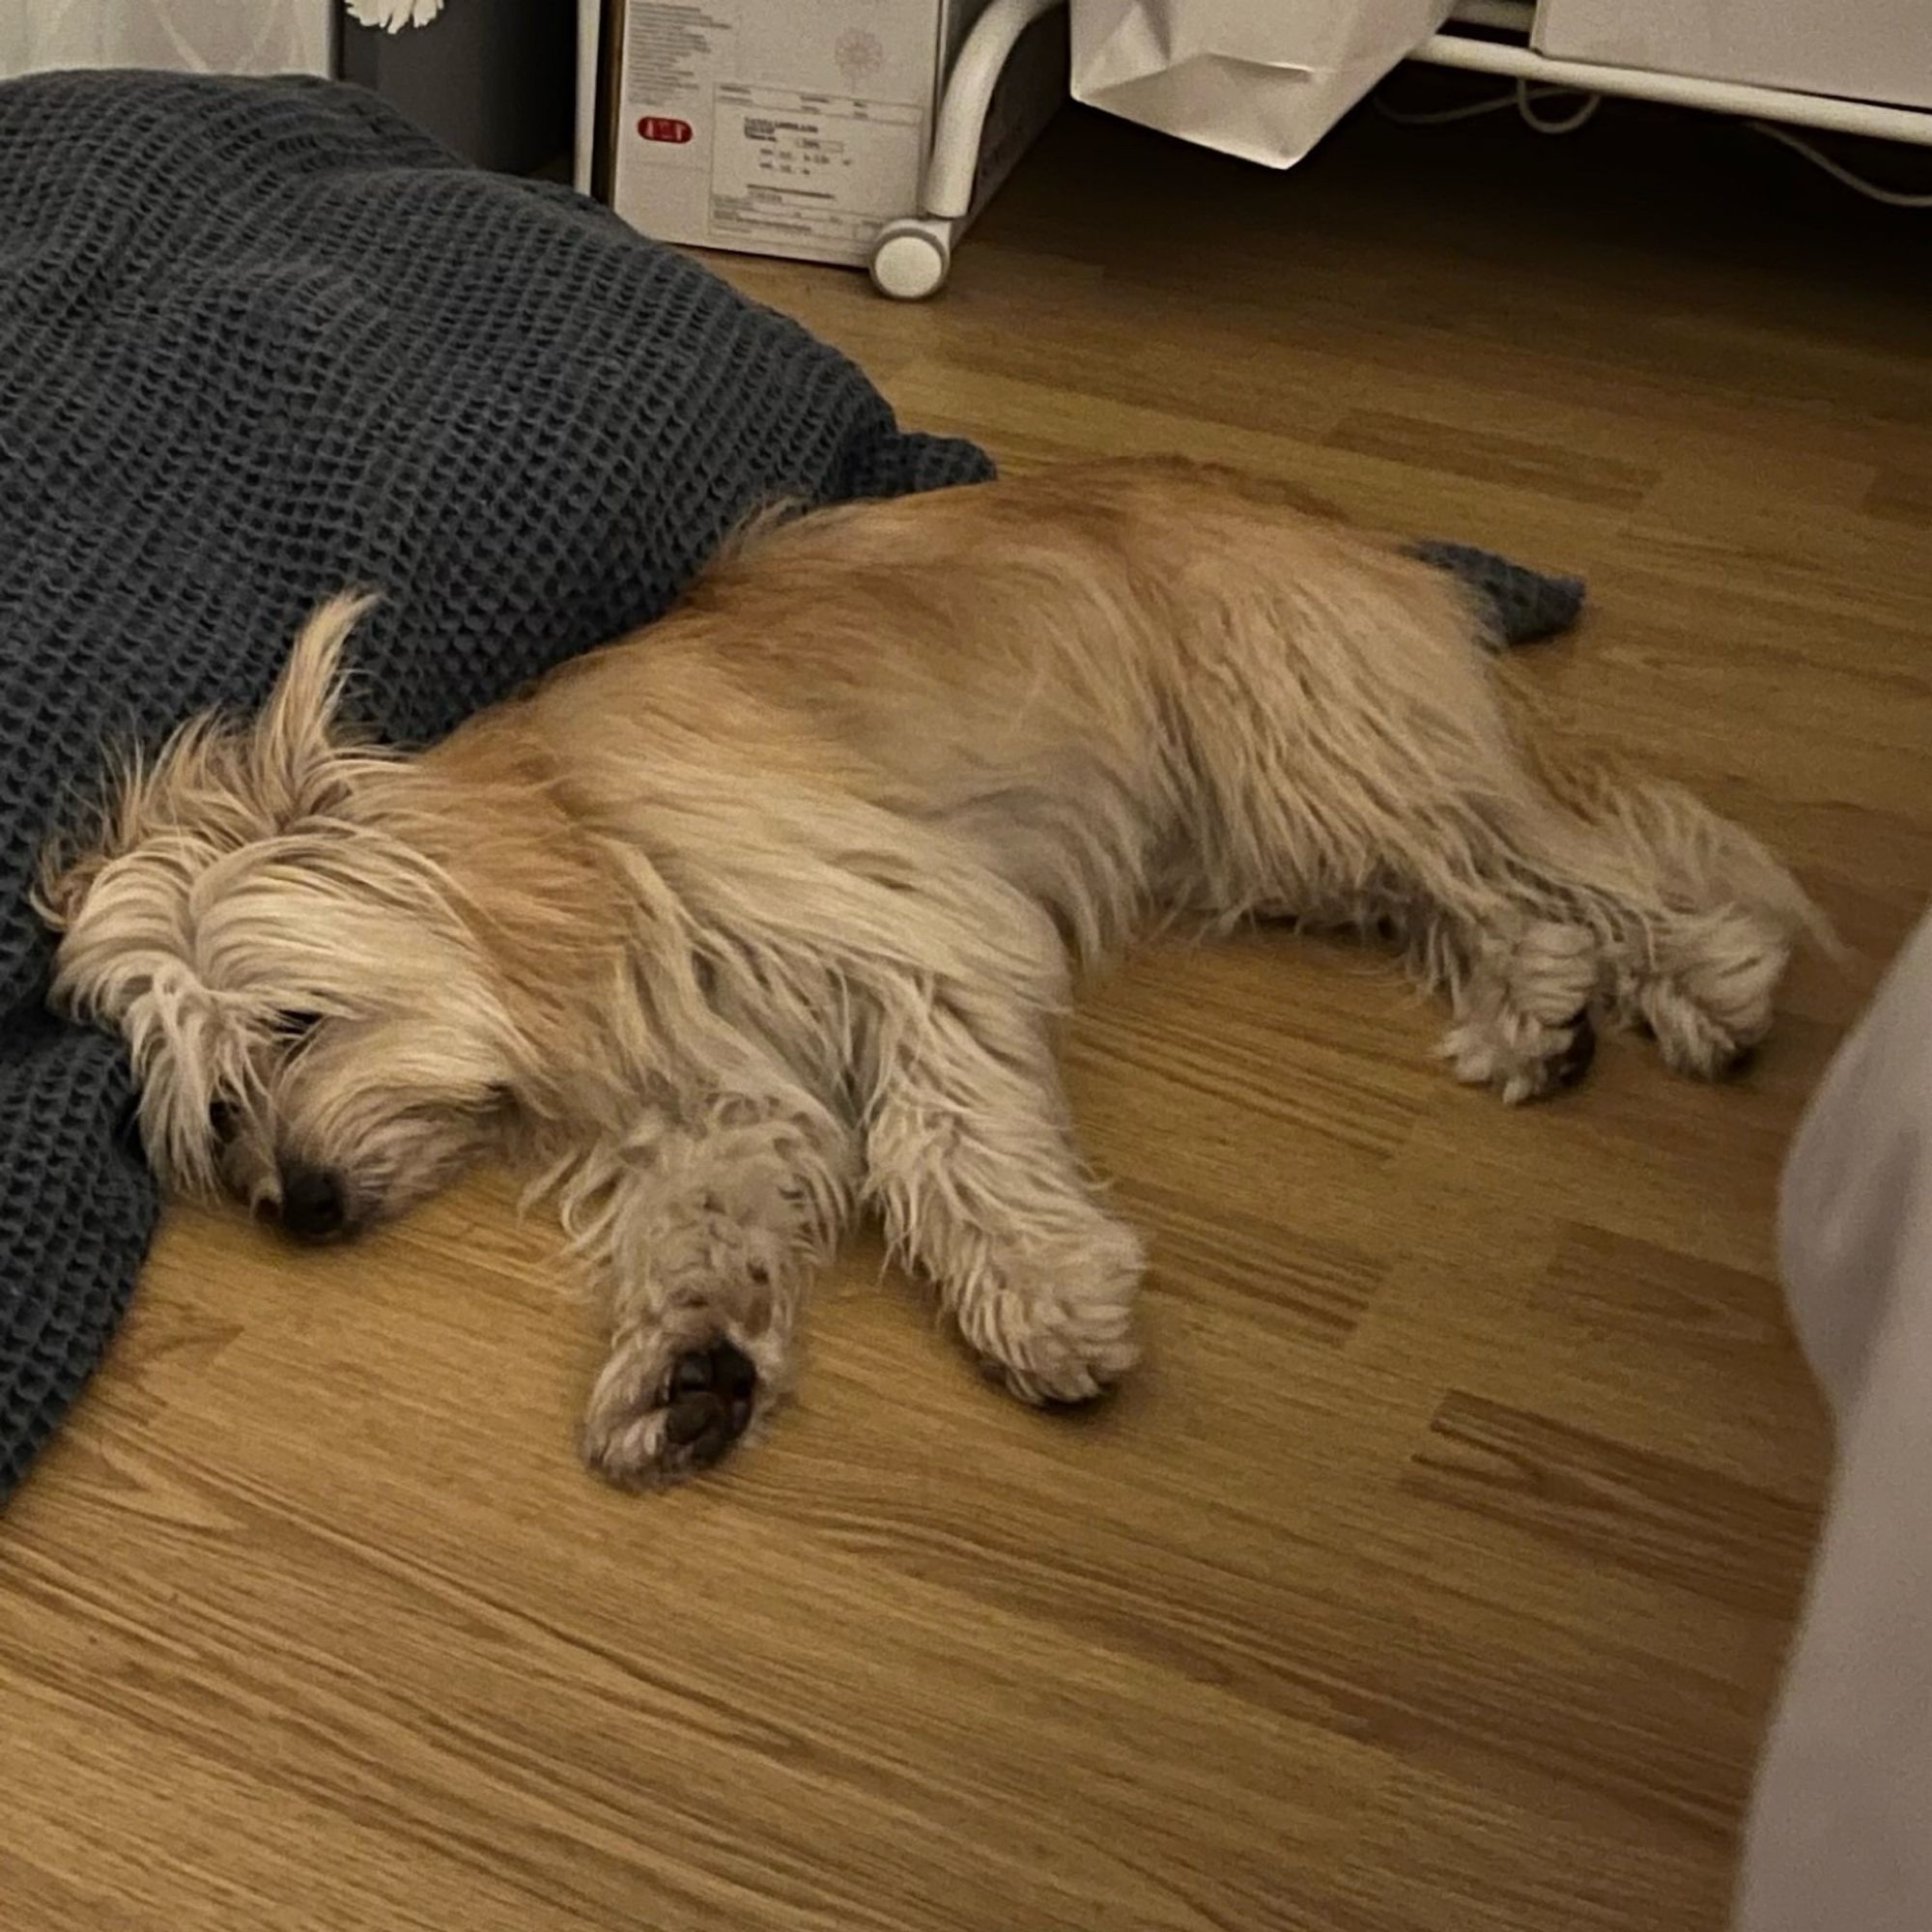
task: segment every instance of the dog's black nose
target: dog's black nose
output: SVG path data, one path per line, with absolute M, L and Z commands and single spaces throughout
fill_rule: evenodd
M 302 1166 L 286 1167 L 282 1173 L 280 1219 L 286 1233 L 303 1241 L 326 1241 L 343 1233 L 347 1218 L 343 1192 L 338 1177 L 329 1171 Z

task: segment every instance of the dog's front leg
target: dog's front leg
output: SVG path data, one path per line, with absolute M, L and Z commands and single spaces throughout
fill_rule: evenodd
M 968 1346 L 1014 1395 L 1034 1404 L 1091 1400 L 1126 1371 L 1136 1357 L 1130 1308 L 1145 1265 L 1139 1236 L 1099 1207 L 1076 1151 L 1045 1025 L 1025 1004 L 982 986 L 939 996 L 911 1024 L 883 1027 L 871 1058 L 865 1190 L 883 1214 L 895 1251 L 931 1280 Z
M 599 1156 L 566 1194 L 566 1215 L 596 1261 L 609 1300 L 610 1352 L 589 1397 L 581 1441 L 587 1463 L 616 1483 L 661 1485 L 709 1466 L 767 1415 L 791 1379 L 796 1319 L 811 1270 L 830 1255 L 850 1208 L 856 1161 L 851 1132 L 803 1093 L 704 1095 Z

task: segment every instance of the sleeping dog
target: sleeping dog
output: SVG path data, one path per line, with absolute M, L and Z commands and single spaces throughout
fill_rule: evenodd
M 1812 909 L 1792 877 L 1755 839 L 1675 787 L 1566 765 L 1520 727 L 1467 588 L 1443 570 L 1236 476 L 1178 463 L 1126 461 L 758 524 L 731 546 L 670 616 L 565 667 L 418 755 L 368 744 L 341 724 L 342 649 L 364 604 L 337 597 L 308 621 L 263 713 L 247 724 L 204 717 L 122 775 L 97 827 L 48 862 L 41 906 L 60 933 L 56 1000 L 126 1036 L 140 1084 L 144 1145 L 171 1186 L 239 1196 L 305 1240 L 338 1239 L 409 1208 L 487 1151 L 528 1165 L 598 1284 L 611 1340 L 582 1425 L 587 1462 L 620 1483 L 662 1483 L 713 1463 L 784 1395 L 808 1280 L 862 1206 L 880 1213 L 896 1255 L 930 1282 L 965 1344 L 1022 1401 L 1082 1402 L 1129 1370 L 1143 1245 L 1098 1200 L 1078 1156 L 1050 1047 L 1073 966 L 1104 958 L 1156 921 L 1219 931 L 1266 916 L 1384 932 L 1451 1009 L 1442 1053 L 1457 1076 L 1526 1101 L 1581 1076 L 1601 1020 L 1648 1033 L 1671 1066 L 1714 1076 L 1766 1034 L 1777 979 Z

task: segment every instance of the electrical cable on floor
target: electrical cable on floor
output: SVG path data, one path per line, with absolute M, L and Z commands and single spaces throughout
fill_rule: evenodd
M 1806 139 L 1776 124 L 1754 119 L 1745 123 L 1754 131 L 1789 148 L 1840 183 L 1865 197 L 1888 206 L 1905 209 L 1932 209 L 1932 193 L 1909 193 L 1886 188 L 1865 179 L 1823 152 Z
M 1517 105 L 1520 120 L 1535 131 L 1548 135 L 1561 135 L 1577 131 L 1593 118 L 1603 103 L 1603 96 L 1596 94 L 1585 94 L 1575 111 L 1563 119 L 1545 121 L 1535 112 L 1534 102 L 1551 93 L 1575 92 L 1554 87 L 1541 93 L 1532 91 L 1526 82 L 1519 80 Z

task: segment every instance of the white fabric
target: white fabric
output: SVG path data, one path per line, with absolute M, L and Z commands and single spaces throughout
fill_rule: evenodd
M 0 0 L 0 77 L 59 69 L 119 67 L 256 74 L 299 71 L 327 75 L 331 70 L 332 0 Z
M 1299 160 L 1352 105 L 1447 19 L 1454 0 L 1070 0 L 1073 98 L 1150 127 L 1251 160 L 1284 169 Z
M 1808 1111 L 1786 1168 L 1780 1220 L 1781 1258 L 1794 1321 L 1837 1423 L 1837 1457 L 1830 1506 L 1747 1834 L 1738 1918 L 1739 1932 L 1927 1932 L 1932 1926 L 1932 918 L 1898 958 L 1871 1009 L 1840 1051 Z

